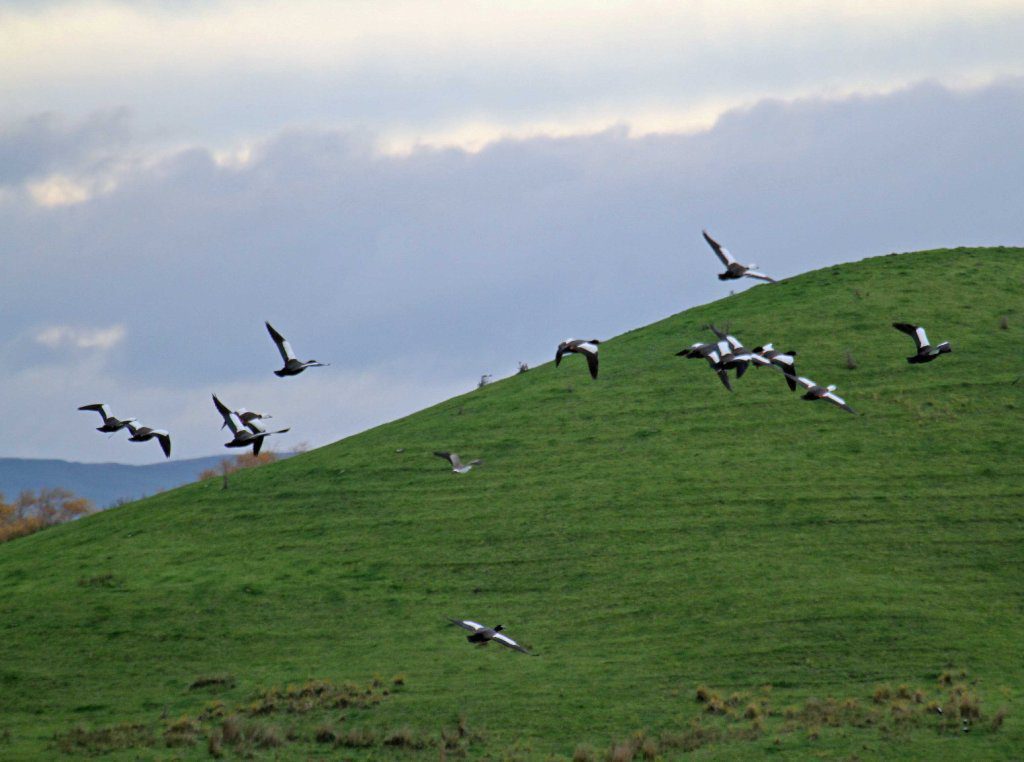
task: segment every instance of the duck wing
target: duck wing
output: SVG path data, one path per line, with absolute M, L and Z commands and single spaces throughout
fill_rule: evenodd
M 83 411 L 95 411 L 99 413 L 104 422 L 110 417 L 108 409 L 104 403 L 92 403 L 94 404 L 84 405 L 79 407 L 78 410 Z
M 492 639 L 507 647 L 520 652 L 530 655 L 530 652 L 514 640 L 500 633 L 496 633 Z
M 472 632 L 476 632 L 483 629 L 486 629 L 484 625 L 478 623 L 471 620 L 460 620 L 449 618 L 451 623 L 463 628 Z
M 221 402 L 215 394 L 212 397 L 216 408 L 221 415 L 224 421 L 222 428 L 226 426 L 231 430 L 232 434 L 237 436 L 240 427 L 234 422 L 230 409 Z
M 735 259 L 731 255 L 729 251 L 709 235 L 706 230 L 702 230 L 702 235 L 706 241 L 713 250 L 722 263 L 727 267 L 735 263 Z
M 271 337 L 275 343 L 286 365 L 291 360 L 296 359 L 289 342 L 277 331 L 269 323 L 265 321 L 266 327 Z

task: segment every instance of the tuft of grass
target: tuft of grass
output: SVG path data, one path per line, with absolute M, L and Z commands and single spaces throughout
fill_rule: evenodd
M 847 349 L 844 354 L 844 367 L 849 370 L 856 370 L 859 366 L 851 351 Z
M 350 748 L 368 748 L 374 746 L 377 740 L 377 736 L 372 730 L 365 728 L 352 728 L 338 738 L 337 745 Z
M 117 751 L 155 745 L 156 741 L 153 731 L 149 725 L 124 723 L 121 724 L 93 729 L 89 729 L 82 725 L 77 725 L 70 730 L 56 735 L 54 740 L 58 749 L 62 752 L 68 754 L 84 753 L 91 754 L 104 754 Z
M 235 687 L 235 678 L 229 674 L 213 675 L 201 676 L 195 679 L 189 686 L 189 690 L 195 690 L 203 688 L 213 687 L 226 690 Z
M 392 730 L 385 735 L 383 741 L 383 745 L 405 748 L 420 748 L 419 740 L 413 730 L 408 726 L 404 726 L 400 728 Z
M 285 738 L 280 728 L 274 725 L 265 725 L 257 724 L 251 733 L 251 737 L 256 746 L 262 749 L 268 749 L 277 748 L 283 746 L 285 742 Z
M 339 736 L 337 731 L 333 725 L 325 724 L 316 729 L 314 737 L 317 743 L 328 743 L 332 744 L 336 742 Z
M 576 745 L 573 753 L 572 762 L 597 762 L 597 754 L 593 747 L 587 744 Z
M 990 725 L 991 732 L 997 732 L 1002 726 L 1008 714 L 1008 710 L 1004 707 L 1000 707 L 993 716 Z
M 236 715 L 232 715 L 224 719 L 221 726 L 221 730 L 222 740 L 229 745 L 234 745 L 239 743 L 243 737 L 243 728 L 241 718 Z
M 79 578 L 77 583 L 79 587 L 102 588 L 118 588 L 123 587 L 123 582 L 111 572 L 91 577 L 85 577 Z
M 189 717 L 182 717 L 167 727 L 163 735 L 164 743 L 168 748 L 185 747 L 190 747 L 196 744 L 202 732 L 200 724 L 195 720 Z
M 212 731 L 208 737 L 207 750 L 209 755 L 216 759 L 224 757 L 223 736 L 221 729 L 217 728 Z

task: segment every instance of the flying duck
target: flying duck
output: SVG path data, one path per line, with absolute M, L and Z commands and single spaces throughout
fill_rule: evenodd
M 731 255 L 727 249 L 722 246 L 716 241 L 704 230 L 702 235 L 726 268 L 725 272 L 718 275 L 719 279 L 723 281 L 730 280 L 735 280 L 746 276 L 770 282 L 776 282 L 773 278 L 761 273 L 751 272 L 757 269 L 757 265 L 753 263 L 746 265 L 737 262 Z
M 773 366 L 781 370 L 786 378 L 787 383 L 792 392 L 796 389 L 796 380 L 797 376 L 795 368 L 795 351 L 783 352 L 774 349 L 773 344 L 769 343 L 762 346 L 756 347 L 751 351 L 751 359 L 757 366 Z
M 820 399 L 825 400 L 850 413 L 856 412 L 841 398 L 834 394 L 836 386 L 832 385 L 825 387 L 820 386 L 810 379 L 805 377 L 796 377 L 795 382 L 807 390 L 802 399 L 811 401 Z
M 742 377 L 750 363 L 754 361 L 751 351 L 745 348 L 739 340 L 734 336 L 721 331 L 711 324 L 710 329 L 719 338 L 719 345 L 724 351 L 720 350 L 721 357 L 719 361 L 720 367 L 725 370 L 735 369 L 737 378 Z
M 83 405 L 77 409 L 81 411 L 94 411 L 98 412 L 103 420 L 103 425 L 97 428 L 97 431 L 108 433 L 116 432 L 126 427 L 128 423 L 138 422 L 136 418 L 131 418 L 122 420 L 110 415 L 105 403 L 93 403 L 95 404 Z
M 279 377 L 292 376 L 297 375 L 309 367 L 322 367 L 328 365 L 313 359 L 306 361 L 297 360 L 288 341 L 267 322 L 265 322 L 266 327 L 277 347 L 284 361 L 284 366 L 273 373 Z
M 716 373 L 727 390 L 732 391 L 731 384 L 727 372 L 721 365 L 722 354 L 728 351 L 728 343 L 723 341 L 718 342 L 696 343 L 676 354 L 676 355 L 692 359 L 704 358 Z
M 503 626 L 499 624 L 491 628 L 470 620 L 464 620 L 448 619 L 454 624 L 473 633 L 466 638 L 470 642 L 483 646 L 492 640 L 514 650 L 530 655 L 533 655 L 514 640 L 502 634 Z
M 435 451 L 433 454 L 438 457 L 448 460 L 451 464 L 453 473 L 468 473 L 473 466 L 482 465 L 483 461 L 479 459 L 471 461 L 467 464 L 463 464 L 458 454 L 453 452 L 441 451 Z
M 917 364 L 929 362 L 935 359 L 941 354 L 951 352 L 951 346 L 947 340 L 936 346 L 931 346 L 923 327 L 905 323 L 892 323 L 893 327 L 900 331 L 909 335 L 914 339 L 917 350 L 916 355 L 907 358 L 908 363 Z
M 576 353 L 584 355 L 587 361 L 590 373 L 593 379 L 596 379 L 598 375 L 598 346 L 601 342 L 596 339 L 587 340 L 567 339 L 558 345 L 555 360 L 556 368 L 560 363 L 562 356 L 566 353 Z
M 234 438 L 224 446 L 230 448 L 253 447 L 253 455 L 258 455 L 262 446 L 264 439 L 271 434 L 284 433 L 289 432 L 288 428 L 268 433 L 258 422 L 254 417 L 247 421 L 242 420 L 242 425 L 237 424 L 232 417 L 233 413 L 215 395 L 212 395 L 215 406 L 224 419 L 224 426 L 230 428 Z
M 274 417 L 270 415 L 248 410 L 244 408 L 240 408 L 231 412 L 238 417 L 241 422 L 246 425 L 255 420 L 262 420 Z M 224 423 L 222 428 L 227 425 Z
M 171 454 L 171 442 L 169 434 L 166 430 L 153 429 L 146 426 L 136 426 L 131 423 L 126 422 L 125 424 L 131 434 L 128 441 L 137 442 L 144 442 L 157 438 L 166 457 L 169 458 Z

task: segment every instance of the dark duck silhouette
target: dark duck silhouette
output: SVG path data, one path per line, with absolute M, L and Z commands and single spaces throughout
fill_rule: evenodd
M 462 628 L 471 631 L 472 635 L 466 636 L 469 642 L 483 646 L 492 640 L 506 647 L 527 654 L 531 653 L 511 638 L 501 633 L 504 628 L 500 624 L 491 628 L 470 620 L 464 620 L 450 619 L 449 621 Z
M 581 354 L 586 358 L 591 376 L 595 380 L 598 375 L 598 346 L 601 342 L 596 339 L 587 340 L 567 339 L 558 345 L 556 352 L 555 361 L 556 367 L 560 365 L 561 360 L 564 354 L 569 353 Z
M 122 420 L 111 415 L 104 403 L 93 403 L 95 404 L 83 405 L 77 409 L 81 411 L 94 411 L 98 412 L 103 420 L 103 424 L 95 430 L 102 432 L 107 433 L 116 432 L 126 427 L 128 423 L 135 423 L 138 419 L 132 418 Z
M 297 375 L 310 367 L 322 367 L 328 365 L 313 359 L 306 361 L 301 361 L 296 358 L 289 342 L 267 322 L 264 323 L 271 337 L 275 343 L 285 364 L 281 369 L 273 372 L 279 377 L 292 376 Z
M 892 323 L 893 327 L 900 331 L 909 335 L 914 339 L 917 351 L 915 355 L 907 358 L 908 363 L 917 364 L 931 362 L 941 354 L 950 353 L 952 350 L 948 340 L 936 346 L 931 345 L 923 327 L 906 323 Z

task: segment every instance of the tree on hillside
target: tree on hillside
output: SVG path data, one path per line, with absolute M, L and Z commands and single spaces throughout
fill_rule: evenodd
M 61 488 L 44 488 L 39 490 L 38 494 L 30 490 L 23 491 L 13 503 L 7 503 L 0 493 L 0 543 L 31 534 L 42 529 L 72 520 L 96 511 L 90 500 L 76 496 L 68 490 Z

